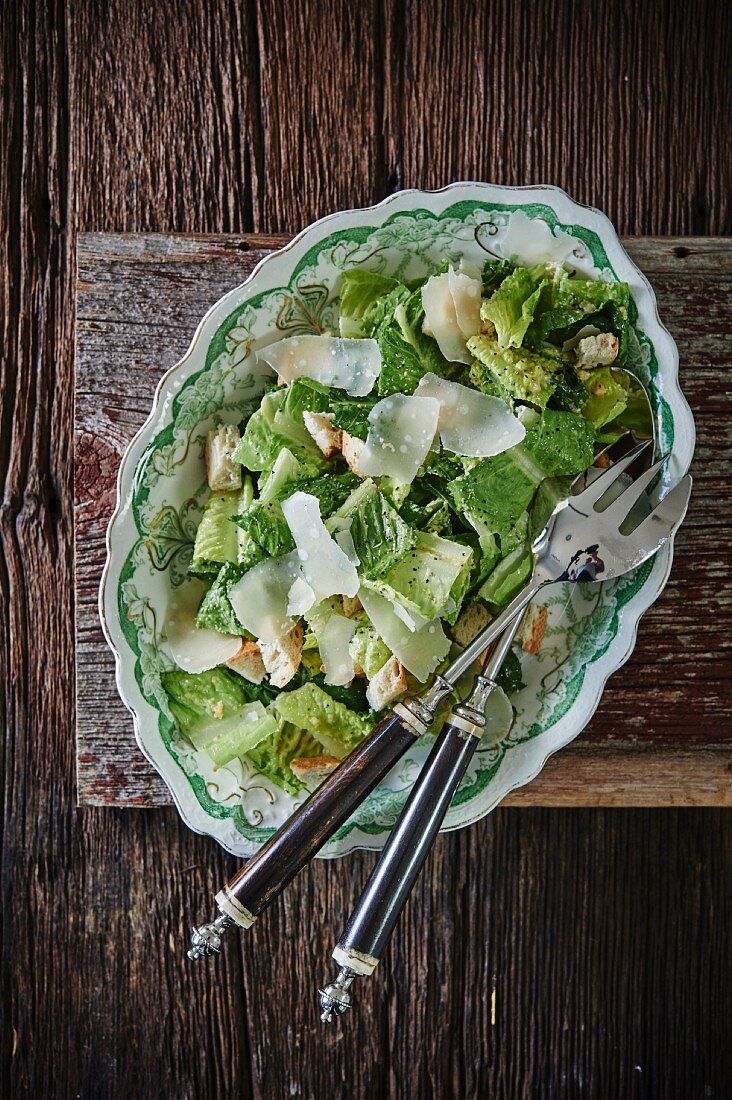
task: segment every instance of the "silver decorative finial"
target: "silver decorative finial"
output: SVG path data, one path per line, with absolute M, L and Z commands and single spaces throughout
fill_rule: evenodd
M 222 936 L 225 930 L 235 923 L 230 917 L 222 913 L 213 921 L 192 930 L 191 937 L 191 947 L 187 953 L 188 958 L 194 960 L 204 956 L 211 956 L 220 953 Z
M 348 990 L 356 976 L 356 972 L 347 967 L 341 967 L 335 982 L 320 991 L 321 1022 L 330 1023 L 334 1017 L 343 1015 L 351 1005 L 351 996 Z

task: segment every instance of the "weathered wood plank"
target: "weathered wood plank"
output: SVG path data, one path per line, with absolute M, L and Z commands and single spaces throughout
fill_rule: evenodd
M 721 514 L 721 486 L 730 469 L 724 442 L 730 425 L 729 387 L 720 386 L 715 362 L 724 362 L 732 276 L 732 248 L 728 241 L 712 238 L 628 238 L 625 244 L 655 284 L 664 318 L 681 340 L 683 383 L 699 415 L 700 443 L 694 470 L 697 477 L 692 511 L 678 541 L 677 559 L 667 593 L 643 622 L 636 656 L 609 684 L 601 709 L 583 738 L 564 753 L 527 790 L 511 796 L 510 803 L 522 805 L 623 805 L 724 804 L 730 800 L 729 749 L 732 715 L 723 666 L 729 650 L 729 590 L 718 584 L 714 551 Z M 128 440 L 147 415 L 157 378 L 183 351 L 199 317 L 217 297 L 244 279 L 267 251 L 260 237 L 119 236 L 98 234 L 79 239 L 76 395 L 77 657 L 77 727 L 79 742 L 79 801 L 88 804 L 157 805 L 170 801 L 165 788 L 134 746 L 130 718 L 115 695 L 112 659 L 102 639 L 95 600 L 104 557 L 104 530 L 113 505 L 117 465 Z M 696 611 L 684 597 L 691 577 L 705 578 L 720 615 L 698 630 Z M 681 698 L 703 699 L 715 719 L 698 718 L 692 723 L 674 704 Z M 268 238 L 268 246 L 282 245 L 286 238 Z
M 154 1096 L 182 1098 L 431 1096 L 692 1098 L 730 1095 L 727 1019 L 730 816 L 716 810 L 622 811 L 500 810 L 475 828 L 440 840 L 381 971 L 360 995 L 360 1014 L 328 1034 L 317 1023 L 313 986 L 330 972 L 327 957 L 374 859 L 366 854 L 308 868 L 240 950 L 235 939 L 217 964 L 189 968 L 181 954 L 190 921 L 206 913 L 213 893 L 234 866 L 212 843 L 185 830 L 172 808 L 132 813 L 74 806 L 71 452 L 75 230 L 294 231 L 309 220 L 355 201 L 378 201 L 390 188 L 473 176 L 507 182 L 551 180 L 608 209 L 623 232 L 730 233 L 732 158 L 724 111 L 732 96 L 732 11 L 722 0 L 649 4 L 572 4 L 564 0 L 379 4 L 379 10 L 351 5 L 301 0 L 297 17 L 323 48 L 302 50 L 303 29 L 289 34 L 283 0 L 244 4 L 213 0 L 205 4 L 12 0 L 3 8 L 0 78 L 0 718 L 2 729 L 0 1095 L 99 1098 Z M 677 602 L 693 667 L 702 667 L 689 724 L 702 718 L 704 683 L 720 686 L 715 655 L 690 647 L 720 613 L 695 581 Z M 716 343 L 712 359 L 696 348 L 694 404 L 710 411 L 699 440 L 710 450 L 727 445 L 715 412 L 728 361 L 726 344 Z M 365 117 L 354 99 L 371 76 L 365 57 L 373 58 L 375 102 Z M 704 502 L 694 523 L 716 515 L 716 561 L 726 554 L 719 517 Z M 297 183 L 268 206 L 267 189 L 285 172 Z M 292 72 L 286 96 L 278 95 L 284 69 Z

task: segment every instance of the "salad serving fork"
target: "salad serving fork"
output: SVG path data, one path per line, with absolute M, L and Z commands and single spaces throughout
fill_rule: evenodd
M 356 977 L 372 975 L 481 738 L 481 714 L 495 685 L 495 678 L 510 644 L 511 624 L 545 584 L 615 579 L 650 558 L 674 532 L 685 516 L 692 484 L 688 473 L 654 503 L 650 493 L 663 471 L 668 455 L 651 465 L 633 480 L 625 475 L 652 450 L 650 440 L 632 449 L 626 456 L 595 477 L 557 508 L 545 530 L 534 543 L 535 569 L 528 584 L 462 654 L 460 660 L 471 664 L 494 638 L 506 631 L 476 682 L 469 699 L 453 708 L 413 787 L 403 811 L 384 848 L 333 955 L 340 968 L 336 981 L 321 991 L 322 1021 L 344 1013 L 352 1003 L 349 988 Z
M 505 613 L 481 633 L 431 685 L 419 698 L 397 704 L 377 725 L 371 735 L 354 750 L 255 855 L 219 892 L 215 899 L 219 914 L 213 921 L 192 930 L 189 958 L 219 953 L 223 931 L 232 926 L 250 928 L 254 921 L 347 819 L 414 742 L 428 731 L 440 703 L 453 690 L 455 682 L 469 668 L 520 609 L 512 605 L 510 614 Z

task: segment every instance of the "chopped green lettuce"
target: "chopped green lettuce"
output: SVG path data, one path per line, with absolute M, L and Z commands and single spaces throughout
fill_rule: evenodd
M 489 259 L 485 262 L 482 274 L 482 297 L 486 299 L 490 298 L 497 289 L 501 286 L 503 282 L 514 270 L 514 265 L 511 261 L 504 259 Z
M 369 622 L 364 613 L 359 618 L 358 625 L 349 645 L 349 653 L 356 666 L 363 670 L 367 679 L 371 679 L 392 656 L 391 651 Z
M 405 610 L 419 628 L 424 622 L 452 612 L 454 608 L 449 606 L 453 588 L 466 565 L 470 562 L 473 552 L 471 548 L 430 533 L 419 533 L 415 547 L 378 579 L 364 580 L 366 586 Z
M 309 682 L 292 691 L 284 692 L 277 697 L 274 707 L 283 720 L 310 734 L 327 751 L 338 757 L 343 757 L 366 737 L 372 727 L 372 722 L 334 699 L 315 683 Z
M 305 788 L 291 770 L 290 765 L 293 759 L 322 755 L 321 745 L 307 732 L 282 720 L 273 734 L 257 744 L 245 754 L 257 771 L 289 793 L 295 794 Z
M 222 766 L 252 750 L 261 742 L 270 737 L 278 730 L 279 722 L 273 713 L 257 701 L 248 705 L 238 714 L 227 720 L 218 720 L 207 730 L 198 736 L 196 747 L 205 750 L 217 766 Z
M 207 502 L 196 535 L 190 572 L 215 574 L 219 571 L 220 565 L 226 562 L 236 563 L 242 559 L 246 551 L 247 537 L 238 531 L 233 520 L 237 513 L 250 504 L 253 498 L 253 485 L 250 477 L 244 477 L 242 489 L 228 492 L 212 492 Z
M 522 669 L 519 657 L 512 647 L 506 656 L 499 672 L 496 678 L 496 682 L 499 687 L 509 695 L 522 689 L 525 685 L 522 678 Z
M 372 483 L 369 492 L 365 494 L 350 516 L 350 531 L 355 551 L 360 563 L 358 571 L 361 578 L 373 578 L 386 572 L 400 560 L 416 544 L 417 535 Z
M 233 455 L 234 459 L 251 471 L 261 471 L 268 473 L 272 470 L 280 452 L 286 448 L 295 456 L 307 476 L 315 476 L 326 467 L 326 460 L 297 417 L 298 410 L 291 412 L 286 408 L 287 386 L 265 394 L 258 410 L 248 420 L 244 434 Z
M 580 415 L 547 409 L 528 429 L 522 443 L 497 456 L 480 460 L 472 469 L 451 483 L 450 490 L 456 507 L 467 513 L 489 533 L 498 536 L 505 553 L 506 541 L 520 518 L 530 506 L 536 490 L 543 478 L 578 474 L 589 466 L 593 461 L 595 432 L 593 426 Z
M 365 336 L 362 325 L 364 317 L 372 305 L 379 299 L 401 286 L 397 280 L 358 267 L 343 273 L 340 290 L 340 316 L 339 320 L 340 334 L 344 339 Z
M 167 671 L 161 674 L 162 685 L 167 695 L 170 711 L 183 733 L 191 739 L 215 722 L 233 718 L 252 702 L 259 701 L 267 706 L 277 693 L 267 684 L 256 685 L 250 683 L 231 670 L 220 667 L 202 673 L 192 674 L 176 669 Z
M 429 372 L 441 375 L 451 372 L 450 365 L 441 353 L 435 340 L 422 331 L 424 316 L 420 289 L 410 291 L 401 287 L 375 302 L 364 319 L 364 326 L 378 344 L 382 361 L 382 367 L 378 383 L 378 392 L 381 397 L 396 393 L 413 394 L 422 376 Z
M 196 625 L 201 629 L 212 629 L 227 634 L 240 635 L 247 638 L 252 637 L 239 620 L 229 600 L 229 593 L 234 584 L 244 575 L 248 567 L 225 563 L 220 569 L 211 586 L 204 596 L 196 617 Z
M 513 400 L 528 402 L 544 408 L 555 390 L 555 382 L 553 375 L 556 365 L 553 360 L 527 349 L 501 348 L 495 338 L 485 335 L 478 335 L 468 340 L 467 346 L 474 359 L 470 372 L 470 382 L 482 391 L 494 396 L 508 395 Z
M 585 382 L 587 398 L 582 410 L 583 415 L 598 429 L 621 415 L 627 406 L 630 381 L 625 373 L 612 371 L 610 367 L 601 367 L 592 371 Z
M 331 405 L 334 426 L 345 431 L 350 435 L 363 440 L 367 438 L 369 427 L 368 416 L 378 398 L 375 396 L 363 398 L 350 398 L 346 397 L 333 401 Z
M 570 412 L 555 410 L 546 410 L 538 422 L 529 427 L 519 449 L 530 456 L 545 476 L 577 475 L 593 463 L 595 432 L 592 424 L 581 416 Z
M 529 580 L 533 566 L 533 558 L 528 543 L 523 543 L 517 547 L 498 564 L 480 588 L 478 594 L 486 603 L 491 611 L 495 612 L 505 607 Z
M 517 268 L 504 279 L 488 300 L 483 302 L 481 309 L 481 319 L 492 323 L 496 331 L 497 340 L 500 350 L 520 346 L 538 305 L 544 287 L 548 285 L 548 281 L 543 277 L 546 269 L 542 266 L 538 268 Z

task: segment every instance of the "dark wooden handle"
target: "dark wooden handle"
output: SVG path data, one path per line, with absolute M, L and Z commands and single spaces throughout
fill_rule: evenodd
M 374 964 L 379 958 L 441 826 L 448 808 L 479 742 L 477 738 L 449 723 L 443 727 L 413 788 L 406 805 L 360 898 L 338 946 L 342 953 L 364 956 Z
M 262 848 L 227 884 L 222 893 L 256 916 L 263 911 L 347 819 L 415 740 L 417 733 L 401 718 L 392 711 L 374 730 L 330 775 L 297 812 L 293 814 Z

